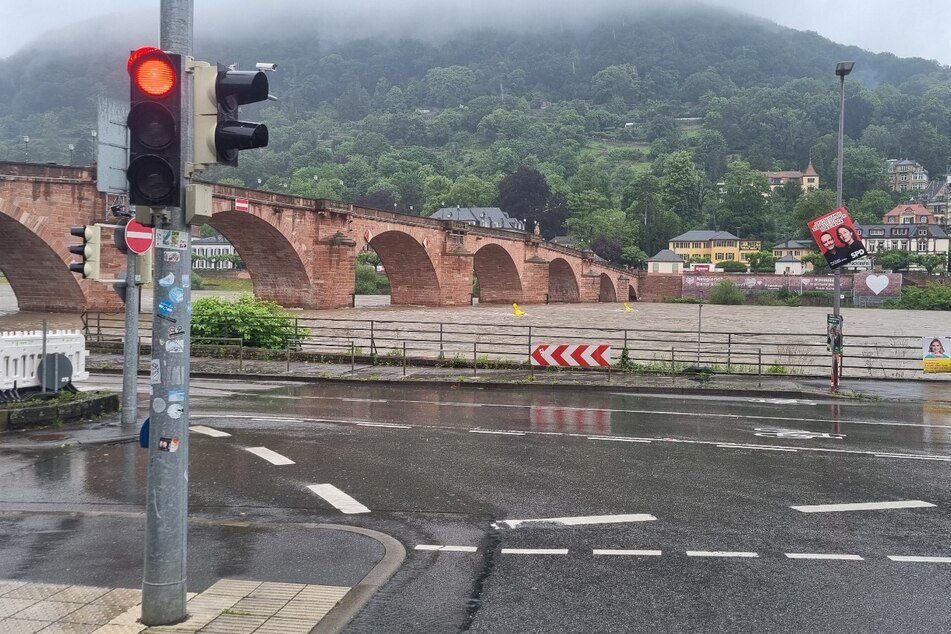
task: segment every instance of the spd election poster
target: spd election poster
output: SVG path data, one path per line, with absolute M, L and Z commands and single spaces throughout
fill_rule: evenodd
M 859 234 L 845 208 L 843 207 L 807 222 L 808 227 L 831 269 L 836 269 L 858 259 L 866 256 L 867 252 Z

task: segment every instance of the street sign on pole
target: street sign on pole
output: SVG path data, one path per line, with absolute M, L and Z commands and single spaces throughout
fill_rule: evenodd
M 136 220 L 132 218 L 125 227 L 125 237 L 128 248 L 134 253 L 138 255 L 144 255 L 152 248 L 154 240 L 154 232 L 152 228 L 144 226 Z

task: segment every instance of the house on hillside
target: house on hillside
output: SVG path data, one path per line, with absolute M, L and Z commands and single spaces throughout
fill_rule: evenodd
M 888 212 L 883 217 L 883 224 L 937 224 L 934 215 L 931 210 L 920 204 L 907 204 L 905 205 L 898 205 Z
M 799 184 L 803 191 L 812 191 L 819 188 L 819 178 L 810 158 L 808 165 L 804 171 L 767 171 L 762 173 L 769 181 L 770 187 L 773 191 L 789 182 L 795 182 Z
M 950 166 L 944 180 L 936 180 L 930 183 L 927 189 L 923 191 L 920 197 L 920 202 L 930 210 L 934 216 L 937 224 L 942 225 L 948 225 L 948 210 L 949 194 L 951 194 L 951 168 Z
M 525 231 L 525 223 L 518 219 L 511 218 L 498 207 L 485 208 L 457 207 L 442 208 L 433 213 L 429 218 L 445 220 L 453 220 L 480 227 L 496 228 L 514 231 Z
M 777 268 L 776 269 L 777 273 L 782 273 L 786 271 L 780 269 L 779 264 L 781 261 L 787 263 L 792 262 L 786 258 L 792 258 L 799 263 L 800 273 L 790 273 L 800 275 L 802 270 L 811 271 L 814 266 L 810 263 L 804 263 L 801 261 L 803 256 L 813 253 L 819 253 L 818 248 L 813 240 L 788 240 L 782 243 L 775 245 L 771 248 L 771 252 L 776 261 Z
M 775 274 L 780 275 L 803 275 L 805 266 L 802 261 L 798 258 L 792 255 L 785 255 L 775 261 Z
M 234 259 L 230 257 L 237 255 L 235 248 L 223 235 L 218 235 L 192 240 L 193 256 L 192 268 L 199 270 L 232 270 L 238 268 Z
M 921 164 L 916 161 L 905 159 L 887 159 L 887 164 L 888 178 L 890 186 L 893 191 L 920 191 L 928 188 L 928 172 Z
M 757 240 L 742 240 L 738 237 L 726 231 L 715 231 L 693 230 L 670 239 L 668 248 L 685 262 L 689 261 L 691 257 L 708 258 L 714 264 L 725 261 L 733 261 L 748 262 L 750 253 L 761 251 L 761 242 Z
M 918 253 L 949 254 L 949 238 L 945 230 L 935 224 L 898 224 L 860 225 L 856 224 L 868 252 L 873 253 L 888 249 L 895 249 Z
M 648 259 L 648 273 L 682 273 L 684 269 L 684 261 L 679 255 L 668 249 L 663 249 Z

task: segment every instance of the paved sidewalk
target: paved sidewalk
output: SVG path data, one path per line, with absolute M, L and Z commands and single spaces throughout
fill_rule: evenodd
M 346 587 L 264 582 L 223 579 L 199 594 L 189 593 L 186 621 L 172 626 L 147 627 L 138 622 L 141 614 L 141 589 L 115 589 L 85 586 L 29 583 L 18 581 L 0 581 L 0 632 L 7 634 L 59 633 L 66 634 L 133 634 L 158 632 L 209 633 L 308 634 L 352 588 Z

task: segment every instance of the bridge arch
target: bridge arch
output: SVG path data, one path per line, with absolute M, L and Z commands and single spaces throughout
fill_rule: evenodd
M 438 305 L 440 300 L 440 286 L 434 265 L 423 245 L 409 234 L 395 230 L 389 230 L 371 238 L 370 245 L 379 257 L 390 283 L 391 291 L 391 305 Z
M 600 278 L 599 302 L 608 302 L 613 303 L 618 301 L 617 296 L 617 292 L 615 288 L 614 282 L 609 275 L 605 273 L 601 273 Z
M 518 269 L 513 259 L 507 250 L 498 244 L 487 244 L 476 251 L 473 261 L 473 266 L 479 282 L 479 303 L 510 303 L 523 301 L 523 291 Z
M 76 275 L 70 272 L 64 260 L 47 241 L 10 215 L 0 214 L 0 269 L 7 278 L 22 311 L 75 311 L 87 303 Z M 68 234 L 60 239 L 64 241 L 69 239 Z
M 276 302 L 286 307 L 316 307 L 316 300 L 307 270 L 298 253 L 289 239 L 273 225 L 251 214 L 229 210 L 214 213 L 209 224 L 223 235 L 233 245 L 245 264 L 250 275 L 256 297 Z
M 549 263 L 548 300 L 552 303 L 580 303 L 580 292 L 578 282 L 574 271 L 569 263 L 563 258 L 556 258 Z

